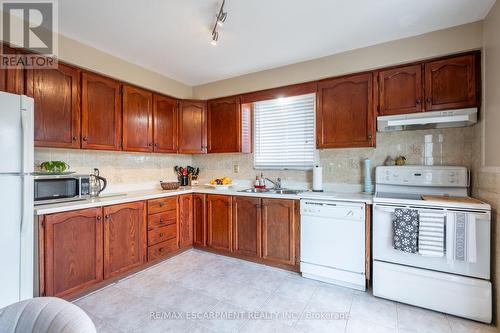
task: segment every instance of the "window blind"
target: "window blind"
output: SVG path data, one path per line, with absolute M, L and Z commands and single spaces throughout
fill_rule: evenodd
M 315 155 L 315 93 L 264 101 L 254 103 L 254 168 L 259 169 L 309 169 L 313 167 Z

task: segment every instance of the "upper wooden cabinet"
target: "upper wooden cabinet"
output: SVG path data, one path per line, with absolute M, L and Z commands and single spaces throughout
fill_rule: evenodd
M 233 252 L 254 257 L 261 257 L 261 231 L 262 227 L 261 222 L 261 199 L 254 197 L 245 197 L 235 196 L 233 199 Z
M 299 238 L 298 225 L 299 221 L 298 202 L 293 200 L 279 199 L 262 199 L 262 253 L 262 257 L 267 260 L 276 262 L 280 264 L 291 265 L 296 265 L 298 260 L 298 246 Z
M 180 229 L 179 233 L 180 235 L 179 239 L 180 247 L 183 248 L 189 247 L 193 245 L 193 195 L 191 194 L 179 195 L 179 223 Z
M 478 91 L 479 83 L 477 79 L 476 64 L 476 55 L 471 54 L 462 56 L 446 58 L 446 59 L 429 62 L 425 64 L 425 92 L 426 98 L 425 102 L 427 111 L 452 109 L 474 107 L 478 105 Z
M 378 75 L 379 91 L 379 115 L 391 115 L 413 113 L 423 111 L 424 99 L 422 76 L 422 64 L 401 67 L 380 71 Z
M 146 261 L 147 239 L 146 211 L 144 202 L 133 202 L 124 204 L 109 206 L 103 208 L 104 220 L 104 278 L 106 279 L 123 273 L 133 268 L 140 266 Z
M 15 68 L 5 68 L 3 65 L 3 57 L 1 62 L 0 60 L 0 91 L 8 92 L 15 94 L 24 94 L 24 80 L 23 69 L 22 65 L 18 66 Z M 18 52 L 16 50 L 4 45 L 0 45 L 0 47 L 2 54 L 9 55 L 17 54 Z
M 82 78 L 82 148 L 105 150 L 121 150 L 121 137 L 122 123 L 120 87 L 120 82 L 93 73 L 83 72 Z
M 129 151 L 148 152 L 153 152 L 153 94 L 149 91 L 128 85 L 124 84 L 122 89 L 123 107 L 123 150 Z
M 208 236 L 207 245 L 217 250 L 232 251 L 232 197 L 224 195 L 207 195 L 207 210 Z
M 202 154 L 207 152 L 206 141 L 206 102 L 193 100 L 182 100 L 179 105 L 178 128 L 178 152 L 188 154 Z
M 155 94 L 153 97 L 153 111 L 154 133 L 154 151 L 161 153 L 177 153 L 177 136 L 178 100 L 166 96 Z
M 80 148 L 80 128 L 79 75 L 80 71 L 76 68 L 59 63 L 58 69 L 27 69 L 27 78 L 26 91 L 27 95 L 34 98 L 35 118 L 34 122 L 35 126 L 34 132 L 35 146 L 46 147 Z
M 193 196 L 193 241 L 194 245 L 205 247 L 206 246 L 207 240 L 207 229 L 206 206 L 206 195 L 204 194 L 195 193 Z
M 44 269 L 41 273 L 40 281 L 45 281 L 40 287 L 44 296 L 51 296 L 64 297 L 83 290 L 103 280 L 103 230 L 101 214 L 101 208 L 86 209 L 48 215 L 44 216 L 44 233 L 40 236 L 43 240 Z
M 250 147 L 248 143 L 250 134 L 251 120 L 251 109 L 247 107 L 243 108 L 240 101 L 240 96 L 213 100 L 208 101 L 208 122 L 207 120 L 208 134 L 207 138 L 208 144 L 208 153 L 216 153 L 239 152 L 249 153 Z
M 318 85 L 316 119 L 317 125 L 317 148 L 335 148 L 358 147 L 367 147 L 374 146 L 375 142 L 373 133 L 375 129 L 375 120 L 373 102 L 373 77 L 372 73 L 367 73 L 339 78 L 320 82 Z

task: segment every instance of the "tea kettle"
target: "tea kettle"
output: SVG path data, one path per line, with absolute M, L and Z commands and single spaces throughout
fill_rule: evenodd
M 99 175 L 99 169 L 95 168 L 94 169 L 94 173 L 90 175 L 90 196 L 92 197 L 96 197 L 106 188 L 107 184 L 107 179 Z

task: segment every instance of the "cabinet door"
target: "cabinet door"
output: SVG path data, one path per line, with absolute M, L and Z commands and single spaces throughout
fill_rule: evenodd
M 8 92 L 15 94 L 24 94 L 24 88 L 23 65 L 16 66 L 15 68 L 6 68 L 3 66 L 4 62 L 3 56 L 0 63 L 0 91 Z M 19 52 L 7 46 L 0 45 L 2 55 L 13 55 Z
M 195 245 L 204 247 L 206 246 L 207 230 L 206 205 L 205 194 L 193 194 L 193 241 Z
M 294 200 L 274 199 L 262 199 L 262 257 L 267 260 L 283 264 L 292 265 L 296 263 L 298 233 L 298 223 L 297 204 Z
M 218 250 L 232 251 L 232 197 L 223 195 L 207 195 L 207 208 L 208 230 L 208 238 L 207 245 Z
M 426 111 L 441 110 L 473 107 L 478 105 L 477 96 L 475 56 L 472 54 L 430 62 L 425 64 L 425 83 L 426 105 Z
M 372 89 L 373 91 L 373 81 L 371 73 L 363 74 L 334 79 L 322 82 L 318 85 L 317 102 L 317 148 L 333 148 L 366 147 L 375 145 L 374 137 L 375 119 L 374 114 Z
M 257 257 L 261 256 L 261 198 L 243 197 L 234 196 L 233 199 L 233 248 L 234 252 L 250 256 Z
M 120 274 L 143 264 L 146 260 L 146 256 L 147 242 L 146 237 L 147 233 L 146 226 L 146 214 L 144 202 L 133 202 L 124 204 L 109 206 L 103 208 L 104 220 L 104 278 L 106 279 Z
M 58 69 L 31 69 L 27 70 L 27 84 L 26 91 L 28 95 L 34 98 L 34 130 L 35 146 L 48 147 L 80 148 L 80 114 L 79 91 L 79 70 L 70 66 L 59 63 Z
M 96 74 L 84 72 L 82 75 L 82 148 L 106 150 L 121 150 L 121 105 L 120 86 L 119 82 Z
M 179 195 L 179 209 L 180 239 L 180 248 L 189 247 L 193 245 L 193 198 L 191 194 L 185 195 Z
M 178 105 L 178 101 L 172 98 L 155 94 L 153 101 L 153 111 L 154 133 L 154 151 L 162 153 L 173 153 L 177 152 L 177 127 Z
M 241 151 L 241 114 L 240 99 L 238 96 L 233 98 L 229 98 L 213 100 L 208 102 L 208 117 L 207 126 L 208 132 L 207 136 L 208 146 L 208 153 L 238 152 Z
M 181 101 L 179 111 L 178 134 L 178 152 L 189 154 L 206 153 L 206 103 L 201 101 Z
M 46 215 L 44 223 L 44 229 L 45 285 L 45 296 L 51 296 L 64 297 L 83 290 L 103 280 L 103 231 L 100 207 L 82 210 Z
M 123 84 L 123 150 L 129 151 L 148 152 L 153 151 L 153 117 L 152 108 L 153 96 L 151 92 L 138 88 Z
M 379 115 L 390 115 L 414 113 L 423 111 L 423 97 L 422 66 L 420 65 L 401 67 L 394 69 L 379 71 L 379 100 L 380 106 Z

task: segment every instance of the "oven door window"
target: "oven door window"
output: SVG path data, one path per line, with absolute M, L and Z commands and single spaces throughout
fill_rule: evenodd
M 69 179 L 44 179 L 35 181 L 35 201 L 44 200 L 56 199 L 61 198 L 70 198 L 75 197 L 79 195 L 78 190 L 78 179 L 73 178 Z

